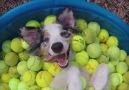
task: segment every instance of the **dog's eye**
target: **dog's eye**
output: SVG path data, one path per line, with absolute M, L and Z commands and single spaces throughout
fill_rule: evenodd
M 68 32 L 61 32 L 61 36 L 65 38 L 69 38 L 71 34 Z
M 46 42 L 46 44 L 49 40 L 49 38 L 44 38 L 43 42 Z

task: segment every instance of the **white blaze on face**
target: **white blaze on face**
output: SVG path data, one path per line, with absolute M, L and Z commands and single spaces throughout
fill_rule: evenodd
M 52 55 L 58 55 L 58 54 L 53 52 L 51 48 L 53 44 L 57 42 L 61 42 L 63 45 L 63 49 L 61 53 L 59 54 L 66 53 L 69 47 L 69 42 L 67 42 L 65 38 L 63 38 L 60 34 L 62 30 L 62 26 L 59 24 L 54 23 L 49 25 L 48 25 L 45 27 L 44 28 L 50 35 L 49 39 L 49 43 L 50 47 L 48 50 L 50 50 L 48 52 Z

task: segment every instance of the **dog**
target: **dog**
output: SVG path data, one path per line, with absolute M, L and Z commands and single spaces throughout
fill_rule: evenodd
M 41 28 L 29 27 L 24 27 L 20 28 L 20 33 L 23 39 L 30 45 L 30 49 L 29 52 L 34 55 L 45 58 L 46 61 L 49 62 L 57 62 L 61 68 L 64 68 L 60 73 L 56 75 L 50 86 L 55 90 L 64 90 L 64 88 L 68 88 L 68 90 L 83 90 L 82 87 L 81 75 L 82 76 L 84 76 L 87 81 L 87 86 L 86 90 L 89 86 L 93 86 L 95 90 L 104 90 L 104 88 L 108 86 L 108 81 L 109 83 L 108 77 L 110 72 L 107 65 L 105 64 L 100 64 L 99 66 L 93 75 L 91 75 L 85 71 L 83 67 L 78 68 L 74 66 L 67 64 L 70 62 L 67 60 L 73 60 L 74 53 L 71 49 L 70 46 L 72 37 L 76 34 L 75 32 L 77 31 L 76 28 L 74 15 L 72 10 L 68 8 L 66 8 L 58 17 L 57 21 L 51 24 L 45 26 Z

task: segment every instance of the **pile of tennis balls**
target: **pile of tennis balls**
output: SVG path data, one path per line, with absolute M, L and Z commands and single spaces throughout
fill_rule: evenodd
M 78 35 L 73 36 L 72 40 L 71 41 L 71 49 L 75 52 L 74 59 L 69 64 L 73 65 L 79 68 L 80 67 L 85 67 L 85 70 L 91 74 L 93 74 L 97 68 L 101 63 L 105 63 L 109 66 L 110 72 L 110 78 L 109 78 L 111 82 L 110 88 L 105 89 L 108 90 L 128 90 L 129 88 L 129 69 L 128 71 L 129 65 L 129 57 L 125 51 L 120 49 L 119 47 L 119 43 L 118 39 L 114 36 L 110 36 L 107 30 L 103 28 L 101 28 L 99 24 L 96 22 L 91 22 L 87 23 L 84 19 L 80 18 L 81 19 L 76 19 L 76 24 L 80 33 L 78 33 Z M 56 62 L 54 63 L 44 62 L 43 58 L 36 56 L 28 54 L 29 44 L 21 38 L 20 37 L 16 37 L 11 40 L 7 40 L 3 42 L 2 46 L 2 50 L 0 53 L 0 90 L 49 90 L 53 90 L 53 89 L 49 87 L 54 77 L 62 70 Z M 35 20 L 31 20 L 26 23 L 25 26 L 30 27 L 40 27 L 56 22 L 56 18 L 57 19 L 55 15 L 49 15 L 41 22 Z M 83 85 L 83 89 L 85 90 L 86 88 L 87 83 L 83 76 L 81 77 Z M 93 90 L 95 89 L 91 86 L 88 90 Z

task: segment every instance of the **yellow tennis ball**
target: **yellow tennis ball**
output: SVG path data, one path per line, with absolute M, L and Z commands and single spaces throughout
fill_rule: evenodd
M 108 64 L 107 64 L 110 71 L 110 73 L 114 73 L 116 71 L 115 68 L 114 64 L 112 62 L 108 62 Z
M 49 15 L 49 17 L 48 15 L 42 23 L 41 21 L 42 26 L 43 26 L 54 23 L 55 22 L 56 22 L 57 17 L 54 15 Z
M 90 58 L 97 58 L 101 55 L 102 51 L 102 50 L 99 44 L 97 43 L 93 43 L 88 45 L 86 50 Z
M 24 72 L 30 69 L 28 68 L 27 64 L 27 61 L 22 61 L 20 62 L 19 62 L 17 66 L 17 70 L 20 75 L 23 75 Z
M 118 73 L 115 73 L 119 76 L 120 80 L 120 84 L 121 83 L 123 82 L 123 78 L 122 74 Z
M 94 87 L 90 86 L 89 88 L 88 86 L 88 90 L 95 90 Z
M 119 43 L 118 39 L 114 36 L 109 36 L 108 41 L 107 39 L 106 43 L 108 47 L 114 46 L 118 46 L 119 44 Z
M 53 77 L 49 72 L 45 71 L 40 71 L 36 76 L 36 81 L 37 85 L 38 85 L 43 88 L 46 87 L 48 87 L 52 81 L 53 79 Z
M 9 84 L 9 88 L 12 90 L 18 90 L 18 85 L 20 82 L 20 80 L 16 78 L 12 78 L 11 80 L 10 78 Z
M 37 85 L 33 85 L 29 87 L 29 90 L 42 90 L 40 89 L 42 88 Z
M 25 82 L 21 81 L 18 85 L 18 90 L 29 90 L 29 84 L 28 86 Z
M 39 71 L 42 67 L 42 59 L 41 58 L 37 56 L 33 56 L 31 55 L 27 62 L 27 65 L 30 70 L 35 71 Z
M 75 61 L 71 60 L 69 61 L 69 65 L 75 66 L 75 67 L 79 68 L 79 64 Z
M 82 76 L 81 75 L 82 84 L 82 88 L 83 90 L 86 89 L 87 83 L 86 79 Z
M 72 39 L 72 50 L 75 51 L 80 51 L 84 49 L 85 47 L 85 41 L 83 37 L 79 35 L 75 35 Z
M 86 71 L 91 74 L 93 74 L 99 65 L 98 61 L 94 59 L 90 59 L 86 65 Z
M 83 66 L 87 64 L 89 60 L 89 56 L 87 52 L 86 51 L 82 51 L 75 54 L 75 61 L 81 66 Z
M 125 72 L 124 76 L 123 74 L 123 79 L 125 83 L 129 84 L 129 71 L 128 71 L 126 72 Z
M 11 52 L 12 51 L 11 48 L 11 41 L 9 40 L 7 40 L 3 42 L 2 45 L 2 49 L 4 53 Z
M 17 70 L 17 66 L 11 66 L 13 67 L 9 67 L 9 72 L 8 70 L 9 75 L 13 78 L 18 78 L 20 75 Z
M 22 47 L 27 50 L 31 47 L 30 46 L 25 40 L 21 39 Z
M 46 88 L 42 88 L 41 90 L 54 90 L 50 87 L 44 87 Z
M 117 90 L 129 90 L 129 85 L 126 83 L 124 82 L 120 84 L 117 88 Z
M 76 19 L 76 22 L 75 20 L 76 26 L 80 29 L 78 30 L 82 31 L 87 28 L 87 23 L 84 19 L 80 18 L 78 19 Z
M 9 74 L 7 73 L 2 73 L 2 74 L 1 78 L 3 82 L 8 83 L 11 78 Z
M 0 60 L 0 77 L 2 73 L 4 73 L 8 72 L 9 67 L 5 62 L 4 60 Z
M 102 43 L 101 42 L 100 46 L 102 50 L 103 53 L 106 53 L 108 49 L 108 46 L 106 44 Z
M 101 54 L 97 59 L 97 60 L 100 64 L 103 63 L 108 63 L 109 61 L 109 56 L 105 53 L 106 54 Z
M 129 67 L 129 56 L 127 56 L 125 60 L 126 63 Z
M 44 60 L 42 67 L 43 70 L 45 71 L 49 70 L 47 69 L 53 64 L 50 62 L 45 62 Z
M 109 36 L 109 34 L 107 30 L 105 29 L 101 29 L 99 35 L 98 34 L 99 41 L 104 43 L 105 42 L 108 40 Z
M 12 52 L 8 52 L 5 56 L 5 63 L 10 66 L 15 66 L 18 62 L 19 61 L 18 56 L 16 53 Z
M 48 68 L 48 72 L 52 75 L 54 76 L 58 74 L 61 70 L 60 65 L 59 67 L 58 63 L 54 62 L 56 63 L 52 63 L 50 67 Z
M 22 51 L 24 52 L 21 52 L 18 54 L 20 61 L 27 61 L 28 60 L 30 56 L 28 52 L 26 51 Z
M 119 60 L 121 61 L 125 61 L 125 60 L 127 56 L 127 55 L 126 51 L 122 50 L 120 50 L 120 55 Z
M 40 27 L 41 27 L 40 23 L 38 21 L 34 20 L 31 20 L 27 22 L 25 26 L 28 27 L 37 27 L 35 28 Z
M 9 87 L 10 86 L 6 83 L 0 83 L 0 90 L 10 90 Z
M 23 78 L 23 82 L 24 82 L 29 85 L 34 85 L 35 83 L 36 76 L 36 72 L 29 70 L 28 70 L 23 73 L 23 77 L 21 78 Z
M 118 73 L 123 74 L 126 72 L 127 72 L 128 68 L 127 64 L 124 62 L 119 62 L 116 66 L 116 70 Z
M 14 52 L 18 53 L 23 51 L 24 50 L 22 46 L 21 38 L 14 38 L 11 42 L 11 48 Z

